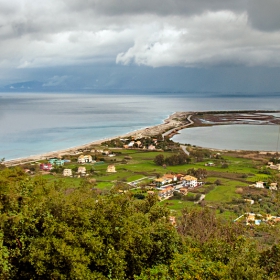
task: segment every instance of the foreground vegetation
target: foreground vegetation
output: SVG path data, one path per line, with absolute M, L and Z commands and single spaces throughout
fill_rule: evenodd
M 41 173 L 34 164 L 11 168 L 2 167 L 0 174 L 0 279 L 164 279 L 277 279 L 280 274 L 280 248 L 279 241 L 280 225 L 264 223 L 259 226 L 248 226 L 241 222 L 232 222 L 239 216 L 249 211 L 265 215 L 280 215 L 278 191 L 249 187 L 255 181 L 279 182 L 279 171 L 269 170 L 264 166 L 269 160 L 278 161 L 278 157 L 256 153 L 240 153 L 228 152 L 223 154 L 188 146 L 190 156 L 182 155 L 178 147 L 161 151 L 144 151 L 137 149 L 114 149 L 115 158 L 102 156 L 102 164 L 85 164 L 89 175 L 84 177 L 63 178 L 61 174 L 62 168 L 58 167 L 51 173 Z M 151 182 L 165 173 L 191 174 L 201 178 L 204 184 L 185 195 L 176 192 L 172 198 L 159 202 L 157 193 L 148 195 L 147 191 Z M 77 163 L 73 156 L 65 168 L 77 169 Z M 112 174 L 106 172 L 107 164 L 115 164 L 117 172 Z M 170 223 L 170 216 L 176 216 L 176 223 Z M 205 195 L 205 199 L 196 204 L 201 195 Z M 245 199 L 254 200 L 254 204 L 247 203 Z M 26 169 L 32 170 L 32 174 L 25 173 Z M 137 182 L 132 186 L 131 181 Z
M 276 279 L 280 272 L 280 246 L 278 245 L 279 227 L 272 227 L 265 225 L 260 228 L 249 228 L 218 218 L 210 208 L 184 209 L 175 227 L 169 221 L 169 209 L 159 204 L 156 196 L 151 195 L 142 200 L 135 199 L 130 193 L 120 195 L 114 188 L 106 195 L 98 194 L 89 187 L 66 188 L 62 181 L 49 182 L 41 177 L 30 179 L 19 169 L 2 171 L 0 188 L 1 194 L 0 274 L 2 279 Z M 260 237 L 262 232 L 266 232 L 265 238 Z

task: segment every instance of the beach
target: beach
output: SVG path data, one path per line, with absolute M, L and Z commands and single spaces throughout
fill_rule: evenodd
M 97 140 L 73 147 L 63 149 L 20 158 L 4 161 L 4 164 L 8 167 L 22 164 L 30 162 L 45 160 L 54 157 L 62 157 L 66 155 L 73 155 L 81 152 L 81 150 L 85 150 L 93 147 L 102 145 L 102 143 L 112 139 L 132 137 L 138 139 L 145 137 L 150 137 L 161 134 L 165 137 L 171 138 L 182 130 L 192 125 L 196 127 L 211 126 L 219 126 L 228 124 L 251 125 L 257 124 L 268 125 L 280 125 L 280 119 L 269 114 L 275 113 L 279 113 L 279 111 L 267 111 L 251 110 L 249 111 L 242 111 L 236 112 L 232 111 L 198 112 L 175 112 L 169 116 L 160 124 L 128 132 L 124 134 Z M 275 151 L 270 152 L 274 153 Z
M 93 146 L 100 146 L 104 142 L 112 139 L 119 138 L 123 138 L 132 137 L 139 138 L 151 136 L 161 134 L 172 137 L 178 131 L 185 128 L 193 123 L 190 118 L 192 112 L 175 112 L 169 116 L 160 124 L 153 126 L 143 128 L 138 130 L 132 131 L 122 135 L 118 135 L 113 137 L 96 140 L 88 143 L 60 150 L 48 152 L 36 155 L 31 155 L 27 157 L 20 158 L 4 161 L 4 163 L 7 167 L 19 165 L 36 161 L 40 161 L 54 157 L 61 157 L 66 155 L 78 153 L 79 149 L 80 150 L 86 149 Z

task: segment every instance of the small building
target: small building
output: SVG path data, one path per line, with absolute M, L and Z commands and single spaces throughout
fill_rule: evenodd
M 276 192 L 278 188 L 277 187 L 277 183 L 271 183 L 269 187 L 270 190 L 276 190 Z
M 57 166 L 63 166 L 65 162 L 64 160 L 59 159 L 55 158 L 51 158 L 50 160 L 49 158 L 49 163 L 53 164 Z
M 71 177 L 72 175 L 72 169 L 64 169 L 63 172 L 63 176 L 67 177 Z
M 82 166 L 80 166 L 79 165 L 78 170 L 77 172 L 84 175 L 85 173 L 86 175 L 86 167 Z
M 129 148 L 132 148 L 134 145 L 135 141 L 131 141 L 128 145 Z
M 148 193 L 146 194 L 150 195 L 154 195 L 155 192 L 150 190 L 146 192 Z
M 188 194 L 188 188 L 184 187 L 183 188 L 179 188 L 181 189 L 179 190 L 181 194 L 186 195 Z
M 264 182 L 260 181 L 259 181 L 255 183 L 255 187 L 258 188 L 264 188 Z
M 110 173 L 114 173 L 117 172 L 114 165 L 108 165 L 107 170 L 106 172 Z
M 86 163 L 91 163 L 92 161 L 92 156 L 90 155 L 80 155 L 78 158 L 78 163 L 83 163 L 81 164 Z
M 49 171 L 53 168 L 51 163 L 41 163 L 40 166 L 40 170 L 47 171 Z
M 174 216 L 169 216 L 169 220 L 172 225 L 175 226 L 176 226 L 176 217 Z
M 151 145 L 148 146 L 148 150 L 155 150 L 157 148 L 155 146 L 151 144 Z
M 187 187 L 192 188 L 197 187 L 197 178 L 189 175 L 187 175 L 182 178 L 182 183 L 183 187 Z
M 174 188 L 170 186 L 167 187 L 160 191 L 158 193 L 159 198 L 162 199 L 169 197 L 171 197 L 173 194 Z

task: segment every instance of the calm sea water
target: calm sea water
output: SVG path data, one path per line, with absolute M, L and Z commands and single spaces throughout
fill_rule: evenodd
M 0 158 L 13 159 L 71 147 L 87 143 L 96 140 L 119 135 L 141 128 L 161 123 L 166 117 L 176 111 L 200 111 L 223 110 L 241 110 L 254 109 L 279 110 L 279 102 L 280 98 L 276 95 L 267 96 L 259 95 L 229 95 L 182 93 L 178 94 L 172 93 L 159 94 L 155 93 L 147 94 L 85 94 L 77 93 L 73 94 L 57 93 L 0 93 Z M 240 149 L 237 142 L 236 149 Z

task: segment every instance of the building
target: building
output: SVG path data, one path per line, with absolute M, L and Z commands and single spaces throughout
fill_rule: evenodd
M 151 144 L 151 145 L 148 146 L 148 150 L 155 150 L 157 148 L 155 146 Z
M 258 188 L 264 188 L 264 182 L 260 181 L 259 181 L 255 183 L 255 187 Z
M 158 193 L 159 198 L 162 199 L 173 196 L 173 194 L 174 188 L 170 186 L 167 187 L 160 191 Z
M 90 155 L 80 155 L 78 158 L 78 163 L 83 163 L 81 164 L 86 163 L 91 163 L 92 161 L 92 156 Z
M 40 170 L 47 171 L 49 171 L 53 168 L 51 163 L 41 163 L 40 166 Z
M 82 166 L 80 166 L 79 168 L 78 166 L 78 171 L 77 172 L 81 174 L 86 174 L 86 167 Z
M 187 187 L 192 188 L 197 187 L 198 183 L 197 182 L 197 178 L 189 175 L 187 175 L 182 178 L 182 183 L 183 187 Z
M 57 159 L 55 158 L 51 158 L 53 159 L 49 159 L 49 163 L 53 164 L 57 166 L 63 166 L 65 162 L 64 160 Z
M 276 192 L 278 188 L 277 187 L 277 183 L 271 183 L 269 187 L 270 190 L 276 190 Z
M 117 172 L 114 165 L 108 165 L 106 173 L 107 172 L 112 173 Z
M 188 193 L 188 188 L 184 187 L 182 188 L 180 188 L 179 192 L 184 195 L 187 195 Z
M 63 176 L 70 177 L 72 176 L 72 169 L 64 169 L 63 172 Z

